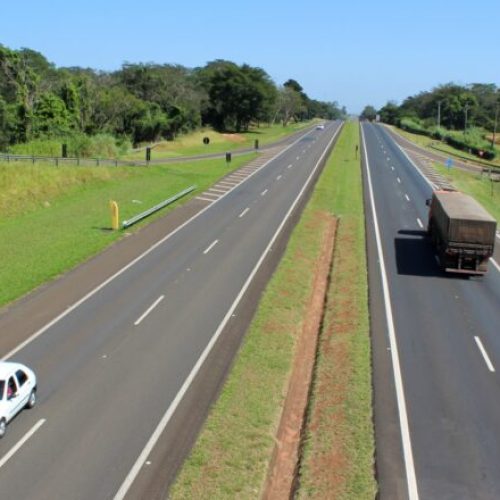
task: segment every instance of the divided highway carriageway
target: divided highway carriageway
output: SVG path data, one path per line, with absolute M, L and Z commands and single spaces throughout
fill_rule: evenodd
M 259 295 L 272 269 L 268 262 L 276 259 L 341 128 L 341 122 L 328 122 L 323 130 L 309 130 L 262 166 L 231 177 L 213 196 L 201 194 L 193 203 L 201 204 L 201 211 L 173 232 L 165 236 L 128 265 L 77 301 L 61 304 L 61 314 L 34 332 L 26 332 L 25 342 L 2 354 L 4 359 L 19 361 L 33 368 L 39 379 L 38 405 L 32 410 L 23 412 L 10 424 L 6 436 L 0 443 L 0 499 L 59 499 L 154 498 L 164 493 L 202 423 L 230 365 Z M 27 305 L 22 301 L 0 315 L 0 325 L 9 324 L 9 317 Z M 35 294 L 35 299 L 59 286 L 57 282 Z M 42 310 L 30 316 L 34 323 Z
M 381 499 L 499 499 L 500 495 L 500 270 L 499 243 L 486 277 L 470 277 L 446 275 L 439 268 L 430 242 L 426 236 L 427 214 L 426 200 L 434 189 L 381 125 L 362 123 L 362 158 L 364 177 L 373 351 L 377 456 L 377 469 Z

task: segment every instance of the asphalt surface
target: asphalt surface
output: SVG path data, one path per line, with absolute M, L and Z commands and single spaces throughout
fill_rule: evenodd
M 321 169 L 321 160 L 333 143 L 341 123 L 328 123 L 325 130 L 311 130 L 265 165 L 248 170 L 224 194 L 214 201 L 195 200 L 194 218 L 184 217 L 184 224 L 169 235 L 157 234 L 141 258 L 131 252 L 124 264 L 135 258 L 123 271 L 103 272 L 104 285 L 75 295 L 67 284 L 78 275 L 78 270 L 1 313 L 0 325 L 12 325 L 14 333 L 2 339 L 3 356 L 15 348 L 13 359 L 33 367 L 39 379 L 39 400 L 34 410 L 22 412 L 9 426 L 6 437 L 0 442 L 0 499 L 59 499 L 160 498 L 165 494 L 222 384 L 256 305 L 257 300 L 285 245 L 288 236 Z M 87 287 L 96 280 L 90 263 L 79 275 L 83 281 L 91 274 Z M 33 333 L 29 328 L 38 328 L 37 335 L 21 348 L 15 346 Z M 44 302 L 58 316 L 54 318 L 41 306 Z M 107 261 L 113 267 L 113 248 L 107 252 Z M 60 297 L 57 306 L 43 298 Z M 26 332 L 22 333 L 23 311 L 30 311 L 25 316 Z
M 500 407 L 498 370 L 500 366 L 500 270 L 491 263 L 487 276 L 474 278 L 446 275 L 438 268 L 433 249 L 424 232 L 427 224 L 426 198 L 431 196 L 432 189 L 401 151 L 385 128 L 378 125 L 363 123 L 362 128 L 366 153 L 363 157 L 367 219 L 367 239 L 373 348 L 377 474 L 381 499 L 423 498 L 428 499 L 497 499 L 500 495 Z M 381 255 L 376 242 L 375 218 L 379 227 Z M 370 201 L 369 176 L 372 185 L 375 214 Z M 389 300 L 385 299 L 383 274 L 386 278 L 386 290 Z M 497 246 L 495 261 L 499 263 Z M 385 274 L 381 270 L 381 261 L 385 267 Z

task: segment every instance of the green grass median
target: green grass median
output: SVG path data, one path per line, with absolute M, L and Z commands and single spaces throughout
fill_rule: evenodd
M 331 358 L 319 355 L 317 370 L 319 374 L 326 370 L 331 377 L 324 385 L 315 384 L 314 402 L 310 410 L 310 417 L 317 415 L 316 404 L 323 395 L 317 389 L 329 391 L 341 384 L 342 390 L 336 402 L 332 402 L 331 411 L 344 416 L 343 421 L 335 420 L 330 427 L 327 422 L 318 430 L 308 426 L 306 453 L 302 465 L 298 495 L 305 497 L 331 498 L 323 488 L 332 476 L 341 483 L 338 490 L 345 499 L 373 498 L 375 491 L 373 464 L 374 445 L 371 421 L 371 391 L 370 358 L 363 214 L 359 160 L 353 159 L 358 136 L 357 123 L 348 123 L 341 135 L 339 141 L 289 242 L 284 256 L 266 289 L 222 393 L 215 404 L 189 457 L 178 476 L 169 496 L 174 499 L 207 499 L 258 498 L 265 483 L 295 352 L 295 345 L 303 324 L 313 289 L 316 266 L 320 257 L 321 243 L 330 219 L 337 215 L 341 218 L 338 233 L 343 244 L 335 250 L 333 279 L 337 281 L 329 293 L 329 310 L 327 321 L 332 324 L 337 316 L 352 315 L 352 321 L 346 325 L 339 340 L 345 348 L 345 362 L 339 366 L 330 366 Z M 317 468 L 314 461 L 319 445 L 326 452 L 335 453 L 339 446 L 345 462 L 340 470 L 331 467 Z M 339 300 L 339 305 L 332 306 L 332 300 Z M 350 309 L 342 310 L 341 305 Z

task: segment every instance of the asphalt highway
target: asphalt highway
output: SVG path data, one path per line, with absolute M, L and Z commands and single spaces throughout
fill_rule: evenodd
M 23 412 L 9 425 L 6 436 L 0 443 L 0 499 L 63 499 L 154 498 L 165 492 L 173 473 L 164 467 L 172 455 L 186 452 L 186 440 L 175 440 L 193 422 L 199 426 L 229 367 L 239 343 L 231 337 L 241 333 L 238 318 L 249 314 L 245 308 L 238 309 L 244 302 L 260 269 L 283 242 L 285 230 L 297 216 L 321 168 L 321 163 L 342 125 L 333 121 L 322 130 L 310 130 L 263 166 L 226 181 L 227 190 L 220 189 L 217 199 L 199 197 L 205 208 L 168 237 L 164 238 L 134 263 L 75 305 L 65 304 L 70 309 L 27 343 L 8 357 L 34 368 L 39 380 L 38 405 L 32 410 Z M 210 385 L 215 370 L 219 379 Z M 153 491 L 151 486 L 153 481 L 161 484 Z
M 500 495 L 500 399 L 498 395 L 500 391 L 500 274 L 498 250 L 486 276 L 469 278 L 446 275 L 439 268 L 431 245 L 425 234 L 427 215 L 425 200 L 431 196 L 432 188 L 381 125 L 362 123 L 364 176 L 373 350 L 377 471 L 381 499 L 497 499 Z

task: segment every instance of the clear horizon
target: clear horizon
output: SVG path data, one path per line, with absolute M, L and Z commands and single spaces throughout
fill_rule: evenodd
M 213 59 L 225 59 L 261 67 L 280 85 L 290 78 L 297 80 L 311 98 L 339 103 L 346 106 L 349 113 L 357 114 L 369 103 L 378 109 L 391 99 L 400 103 L 404 98 L 449 82 L 464 84 L 480 82 L 499 84 L 497 20 L 500 16 L 500 3 L 489 0 L 479 0 L 472 10 L 469 2 L 459 0 L 448 5 L 428 0 L 409 6 L 390 0 L 380 5 L 366 1 L 337 5 L 333 2 L 313 0 L 306 5 L 297 1 L 268 3 L 260 1 L 239 6 L 225 0 L 213 4 L 197 1 L 172 5 L 156 0 L 147 0 L 139 5 L 131 0 L 103 2 L 93 0 L 70 2 L 55 0 L 49 4 L 28 0 L 21 4 L 2 5 L 3 19 L 22 21 L 3 24 L 0 43 L 12 49 L 26 47 L 40 52 L 56 66 L 79 66 L 108 71 L 116 70 L 125 62 L 141 63 L 178 64 L 188 67 L 202 66 Z

